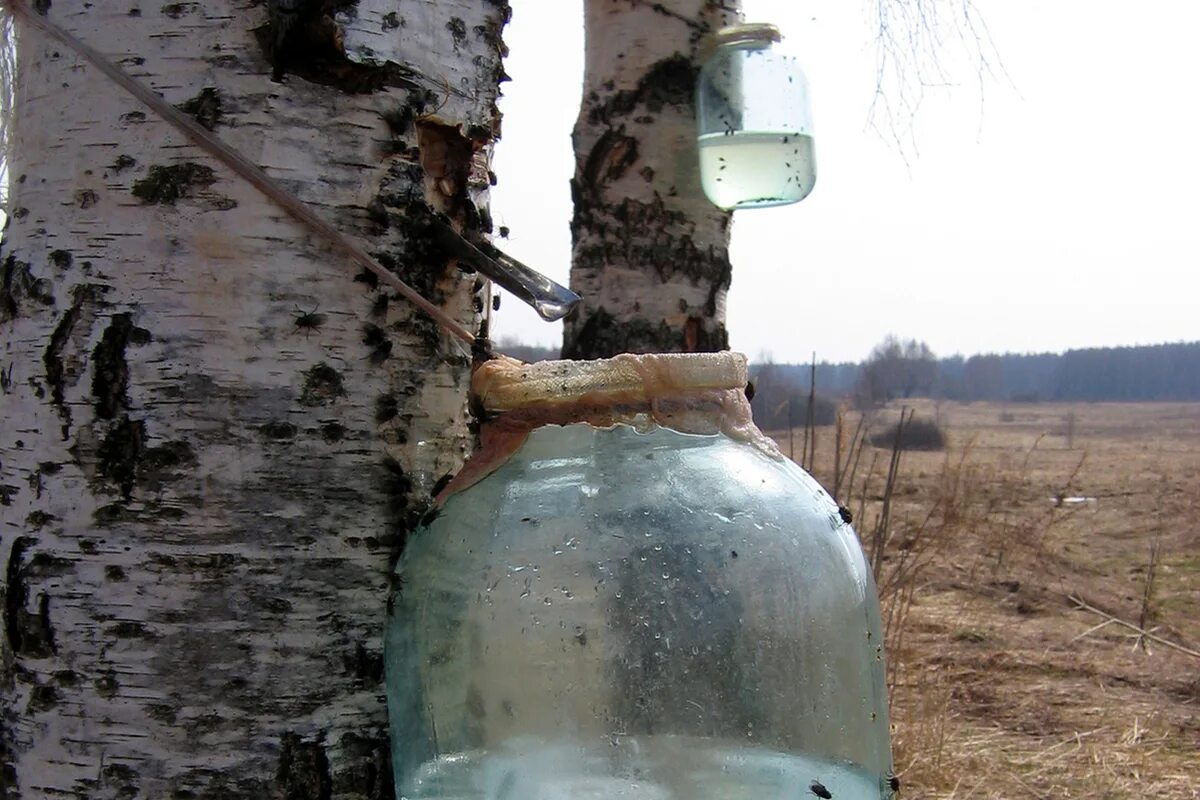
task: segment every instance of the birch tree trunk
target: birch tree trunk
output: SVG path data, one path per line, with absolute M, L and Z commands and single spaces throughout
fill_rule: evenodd
M 267 201 L 57 42 L 19 24 L 10 216 L 0 273 L 0 606 L 0 798 L 243 798 L 393 800 L 380 650 L 390 567 L 436 483 L 457 468 L 468 443 L 464 403 L 471 356 Z M 302 3 L 289 19 L 283 3 L 242 0 L 166 3 L 42 0 L 34 5 L 216 132 L 469 327 L 478 321 L 481 283 L 460 271 L 417 225 L 412 203 L 424 199 L 474 228 L 486 227 L 487 154 L 496 130 L 505 0 L 331 0 Z
M 731 214 L 709 204 L 700 187 L 695 141 L 694 90 L 704 36 L 738 20 L 736 0 L 585 0 L 586 51 L 583 101 L 573 136 L 577 170 L 571 186 L 574 204 L 571 285 L 585 300 L 564 328 L 564 358 L 602 358 L 621 352 L 679 352 L 714 351 L 726 348 L 725 299 L 731 276 L 728 248 Z

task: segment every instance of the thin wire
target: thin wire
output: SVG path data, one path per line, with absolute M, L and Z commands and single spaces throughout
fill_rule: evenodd
M 362 247 L 314 212 L 309 206 L 280 186 L 261 169 L 200 125 L 108 60 L 101 54 L 54 23 L 29 9 L 26 0 L 4 0 L 10 9 L 39 30 L 73 49 L 95 67 L 177 129 L 196 145 L 251 184 L 295 219 L 346 252 L 354 262 L 373 273 L 437 322 L 444 330 L 468 344 L 476 342 L 474 335 L 368 254 Z

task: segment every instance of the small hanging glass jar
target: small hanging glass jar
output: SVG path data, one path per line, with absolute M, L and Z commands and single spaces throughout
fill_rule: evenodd
M 754 427 L 744 392 L 747 376 L 744 356 L 723 354 L 622 356 L 601 362 L 485 363 L 472 380 L 475 404 L 486 411 L 481 447 L 448 488 L 439 514 L 412 535 L 401 558 L 386 630 L 386 675 L 397 798 L 412 800 L 764 800 L 811 797 L 872 800 L 891 797 L 889 732 L 878 601 L 856 536 L 828 495 Z
M 700 70 L 697 86 L 698 143 L 701 180 L 706 195 L 716 205 L 727 210 L 783 205 L 798 202 L 807 197 L 815 185 L 816 173 L 812 120 L 807 80 L 796 59 L 773 46 L 782 39 L 779 29 L 770 24 L 756 23 L 726 27 L 715 33 L 712 53 Z

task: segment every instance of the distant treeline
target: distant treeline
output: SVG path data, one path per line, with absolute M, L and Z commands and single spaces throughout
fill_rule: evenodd
M 1026 402 L 1047 401 L 1200 401 L 1200 342 L 1070 350 L 1061 354 L 990 354 L 965 357 L 910 359 L 895 355 L 883 370 L 878 350 L 865 363 L 816 364 L 816 391 L 823 395 L 864 397 L 866 387 L 877 389 L 879 373 L 886 373 L 882 391 L 869 392 L 874 400 L 908 396 L 926 396 L 964 401 L 981 400 Z M 804 364 L 753 364 L 752 373 L 779 387 L 787 386 L 802 393 L 808 392 L 811 366 Z M 909 375 L 903 381 L 896 375 Z
M 1070 350 L 1060 354 L 991 354 L 937 358 L 920 342 L 901 342 L 889 336 L 863 363 L 818 363 L 816 367 L 816 390 L 825 397 L 851 397 L 867 403 L 907 396 L 922 396 L 964 401 L 980 400 L 1025 402 L 1050 401 L 1200 401 L 1200 342 Z M 751 377 L 769 396 L 769 405 L 786 407 L 786 399 L 793 396 L 794 414 L 805 414 L 812 365 L 759 362 L 751 365 Z M 557 349 L 525 346 L 510 339 L 498 344 L 501 351 L 530 362 L 558 357 Z M 826 403 L 819 403 L 818 417 L 827 415 Z

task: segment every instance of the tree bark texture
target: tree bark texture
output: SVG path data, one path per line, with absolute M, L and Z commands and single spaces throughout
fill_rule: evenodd
M 585 301 L 564 327 L 564 358 L 605 358 L 621 352 L 689 352 L 722 350 L 729 346 L 725 325 L 725 298 L 731 276 L 728 248 L 731 215 L 707 202 L 699 182 L 694 95 L 704 37 L 737 19 L 736 3 L 728 0 L 585 0 L 586 51 L 583 101 L 573 136 L 577 164 L 571 190 L 574 203 L 571 285 Z
M 9 216 L 0 282 L 0 798 L 241 798 L 393 800 L 380 648 L 391 565 L 437 483 L 458 468 L 469 441 L 465 397 L 471 355 L 308 232 L 61 45 L 20 24 Z M 176 3 L 40 1 L 38 8 L 210 128 L 342 229 L 369 243 L 378 258 L 468 327 L 478 323 L 484 285 L 451 262 L 419 223 L 426 202 L 475 229 L 490 227 L 485 208 L 507 6 L 504 0 L 216 0 Z

